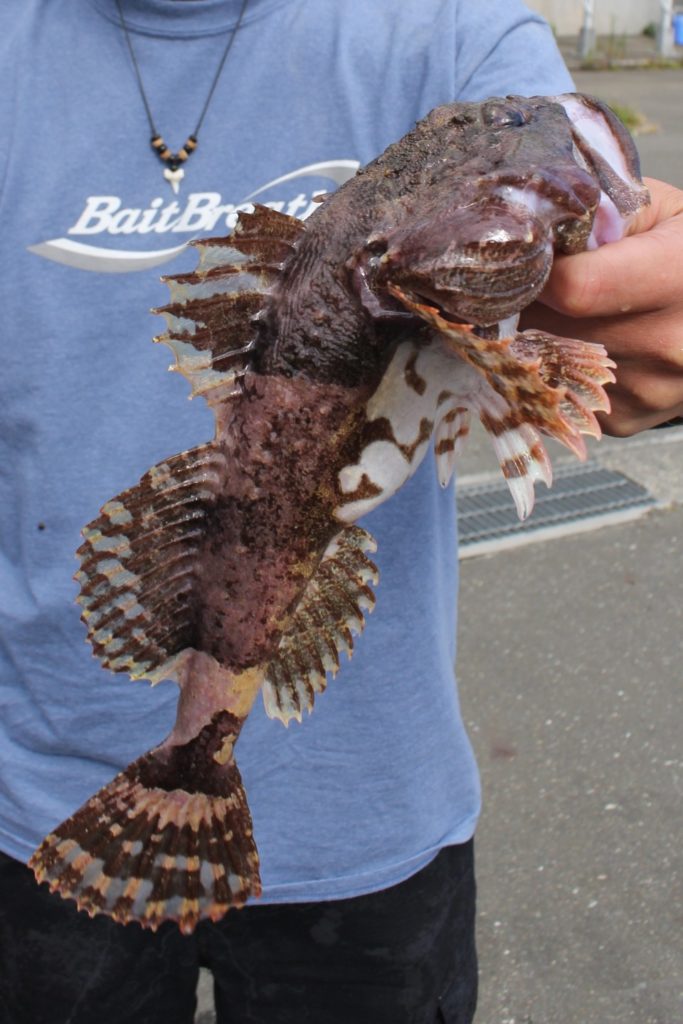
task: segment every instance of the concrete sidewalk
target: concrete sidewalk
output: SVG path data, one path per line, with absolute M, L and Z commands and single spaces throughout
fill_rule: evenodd
M 607 444 L 602 457 L 651 488 L 664 506 L 636 521 L 462 562 L 458 669 L 464 711 L 483 775 L 484 811 L 478 835 L 482 993 L 478 1019 L 487 1024 L 680 1024 L 683 1020 L 683 858 L 681 845 L 683 672 L 683 430 L 652 432 L 637 440 Z
M 484 811 L 478 834 L 479 926 L 482 984 L 478 1022 L 499 1024 L 683 1024 L 683 562 L 683 427 L 623 440 L 607 438 L 591 448 L 591 458 L 644 485 L 661 505 L 636 521 L 463 561 L 458 668 L 464 711 L 482 771 Z M 683 187 L 683 70 L 573 72 L 578 89 L 642 112 L 658 131 L 637 138 L 644 172 Z M 483 431 L 463 456 L 460 480 L 495 469 Z
M 646 120 L 645 130 L 635 137 L 641 160 L 641 168 L 643 173 L 683 188 L 683 67 L 677 69 L 649 70 L 572 71 L 578 90 L 597 96 L 609 104 L 628 107 L 644 116 Z
M 643 34 L 631 35 L 616 32 L 610 35 L 598 35 L 592 49 L 585 59 L 578 55 L 578 36 L 558 36 L 557 43 L 565 62 L 572 72 L 578 69 L 592 67 L 600 69 L 624 69 L 647 70 L 654 67 L 674 64 L 683 61 L 683 46 L 674 45 L 672 53 L 664 57 L 658 53 L 656 39 Z

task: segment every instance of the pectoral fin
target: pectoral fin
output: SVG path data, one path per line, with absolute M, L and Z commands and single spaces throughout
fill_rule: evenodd
M 554 438 L 582 459 L 587 456 L 583 435 L 600 436 L 600 427 L 593 412 L 609 410 L 609 401 L 603 385 L 614 380 L 613 365 L 602 345 L 577 340 L 560 338 L 538 331 L 513 331 L 506 338 L 481 337 L 473 326 L 449 322 L 436 308 L 415 302 L 395 287 L 392 293 L 436 330 L 445 347 L 480 374 L 480 385 L 470 387 L 469 406 L 477 411 L 484 426 L 492 437 L 495 449 L 521 518 L 525 518 L 533 508 L 534 482 L 541 479 L 548 485 L 552 478 L 549 460 L 540 435 L 545 434 Z

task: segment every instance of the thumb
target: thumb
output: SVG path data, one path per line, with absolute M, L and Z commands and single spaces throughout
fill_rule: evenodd
M 550 277 L 539 300 L 559 312 L 573 317 L 606 316 L 651 310 L 668 304 L 673 294 L 680 290 L 680 266 L 683 253 L 683 191 L 655 179 L 645 180 L 651 194 L 651 204 L 639 210 L 629 223 L 625 237 L 616 242 L 607 244 L 596 250 L 557 258 Z

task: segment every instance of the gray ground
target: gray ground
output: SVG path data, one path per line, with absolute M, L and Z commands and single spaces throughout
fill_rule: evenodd
M 683 568 L 683 428 L 648 433 L 627 441 L 606 438 L 591 456 L 645 485 L 665 506 L 636 521 L 463 561 L 458 666 L 464 710 L 483 774 L 484 811 L 478 835 L 482 991 L 478 1021 L 487 1024 L 683 1024 L 683 859 L 681 853 L 681 810 L 683 803 Z M 639 110 L 661 130 L 637 137 L 644 172 L 683 187 L 683 70 L 574 72 L 578 89 Z M 466 475 L 492 468 L 485 439 L 479 438 L 465 458 Z
M 663 179 L 683 189 L 683 68 L 663 70 L 616 70 L 600 72 L 572 71 L 578 90 L 597 96 L 612 104 L 630 107 L 642 114 L 649 123 L 636 139 L 641 158 L 643 174 Z
M 463 560 L 458 669 L 464 710 L 483 773 L 484 812 L 478 837 L 482 990 L 478 1022 L 489 1024 L 683 1024 L 683 866 L 681 854 L 681 809 L 683 794 L 683 590 L 680 553 L 683 542 L 683 427 L 625 441 L 605 440 L 592 456 L 646 486 L 658 499 L 661 507 L 632 522 Z M 644 172 L 683 187 L 683 70 L 574 72 L 578 89 L 641 111 L 660 130 L 638 137 Z M 461 468 L 462 478 L 494 469 L 486 440 L 475 437 Z M 198 1010 L 202 1024 L 211 1022 L 210 979 L 203 977 Z
M 488 1024 L 679 1024 L 683 1021 L 683 860 L 681 854 L 683 663 L 680 550 L 683 541 L 683 429 L 665 443 L 660 431 L 633 447 L 621 459 L 623 471 L 644 484 L 650 456 L 656 453 L 677 477 L 679 501 L 635 521 L 463 561 L 459 665 L 464 711 L 482 771 L 485 807 L 478 835 L 480 899 L 479 938 L 482 974 L 481 1022 Z

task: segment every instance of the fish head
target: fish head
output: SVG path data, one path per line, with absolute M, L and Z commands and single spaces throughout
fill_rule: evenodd
M 437 305 L 450 318 L 476 324 L 492 324 L 517 313 L 537 297 L 549 275 L 555 251 L 573 253 L 592 246 L 596 216 L 606 201 L 612 206 L 621 233 L 625 217 L 648 200 L 639 178 L 637 155 L 628 134 L 602 103 L 573 95 L 562 97 L 497 97 L 481 104 L 461 103 L 438 108 L 426 119 L 434 143 L 425 146 L 423 165 L 410 190 L 391 203 L 382 226 L 369 237 L 362 261 L 367 282 L 376 294 L 396 288 L 413 299 Z

